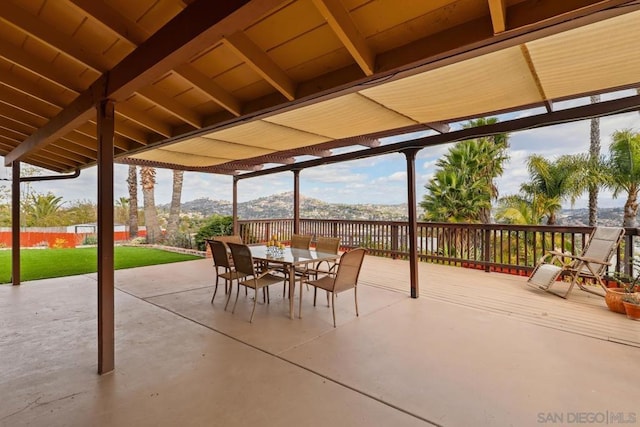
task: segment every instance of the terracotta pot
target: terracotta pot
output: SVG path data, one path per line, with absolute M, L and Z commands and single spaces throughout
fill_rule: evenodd
M 608 288 L 605 297 L 605 301 L 607 306 L 610 310 L 618 313 L 625 314 L 625 308 L 622 299 L 625 294 L 624 288 Z
M 628 318 L 634 320 L 640 320 L 640 305 L 622 301 Z

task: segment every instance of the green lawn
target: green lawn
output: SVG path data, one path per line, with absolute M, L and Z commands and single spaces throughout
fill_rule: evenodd
M 62 249 L 22 249 L 21 254 L 21 281 L 25 281 L 90 273 L 97 271 L 97 248 Z M 117 246 L 115 250 L 114 262 L 116 270 L 142 266 L 161 264 L 198 259 L 201 257 L 164 251 L 158 249 L 139 247 L 125 247 Z M 11 279 L 11 251 L 0 251 L 0 283 L 9 283 Z

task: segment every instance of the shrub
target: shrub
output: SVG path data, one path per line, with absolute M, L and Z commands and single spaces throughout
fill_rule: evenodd
M 93 235 L 87 235 L 83 240 L 82 244 L 85 245 L 97 245 L 98 241 L 97 236 Z
M 205 239 L 209 239 L 213 236 L 231 235 L 233 226 L 233 216 L 228 216 L 214 215 L 208 219 L 204 226 L 200 228 L 195 237 L 195 242 L 198 250 L 205 251 Z

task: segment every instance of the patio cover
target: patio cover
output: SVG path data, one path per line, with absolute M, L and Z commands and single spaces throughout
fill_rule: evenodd
M 15 159 L 61 173 L 95 165 L 98 157 L 95 105 L 103 98 L 115 101 L 115 161 L 187 170 L 232 174 L 260 169 L 264 163 L 292 164 L 299 155 L 328 156 L 332 148 L 356 145 L 375 148 L 379 137 L 416 130 L 447 131 L 449 122 L 541 105 L 551 112 L 555 101 L 640 85 L 640 49 L 640 4 L 634 1 L 478 0 L 411 1 L 402 4 L 389 0 L 263 0 L 222 2 L 174 0 L 153 1 L 23 0 L 5 2 L 0 11 L 0 153 L 8 166 Z

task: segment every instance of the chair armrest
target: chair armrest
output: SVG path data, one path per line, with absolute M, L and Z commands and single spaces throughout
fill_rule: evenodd
M 610 262 L 601 260 L 587 257 L 575 256 L 571 257 L 585 262 L 591 263 L 595 263 L 597 264 L 610 266 L 613 264 Z

